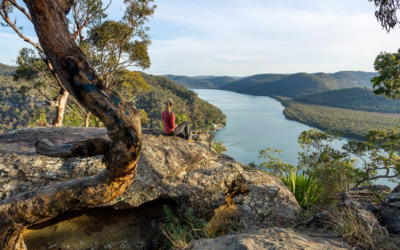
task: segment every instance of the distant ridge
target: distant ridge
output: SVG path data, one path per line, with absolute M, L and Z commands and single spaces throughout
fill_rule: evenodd
M 384 96 L 378 96 L 374 94 L 371 88 L 365 87 L 357 87 L 353 88 L 349 88 L 336 90 L 332 90 L 301 97 L 292 100 L 295 101 L 307 104 L 319 105 L 335 107 L 349 109 L 367 111 L 373 112 L 392 113 L 400 113 L 400 100 L 389 99 Z
M 165 77 L 176 82 L 178 84 L 184 86 L 188 88 L 216 88 L 225 84 L 236 81 L 237 79 L 227 76 L 206 76 L 194 77 L 182 76 L 172 75 L 168 74 L 170 75 L 162 75 Z
M 281 96 L 293 98 L 309 95 L 329 90 L 356 87 L 372 87 L 370 80 L 373 77 L 377 75 L 377 73 L 370 72 L 350 71 L 343 71 L 331 74 L 321 73 L 313 73 L 315 74 L 300 73 L 288 75 L 278 74 L 262 74 L 248 77 L 238 81 L 222 85 L 219 89 L 232 91 L 245 94 L 276 96 Z
M 11 66 L 4 64 L 0 63 L 0 75 L 9 76 L 11 76 L 13 72 L 14 73 L 17 68 L 16 66 Z
M 215 88 L 215 86 L 210 82 L 206 80 L 198 79 L 185 76 L 169 75 L 162 75 L 165 77 L 176 82 L 178 84 L 183 86 L 187 88 Z
M 249 77 L 239 80 L 235 82 L 229 83 L 220 87 L 219 88 L 219 89 L 232 91 L 245 94 L 254 94 L 261 90 L 265 89 L 264 88 L 265 83 L 266 83 L 279 80 L 287 76 L 288 75 L 280 74 L 261 74 Z

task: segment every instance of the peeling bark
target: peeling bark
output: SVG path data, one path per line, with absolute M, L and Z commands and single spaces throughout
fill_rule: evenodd
M 89 120 L 91 113 L 92 112 L 88 112 L 85 114 L 85 118 L 84 127 L 89 127 Z
M 59 155 L 50 151 L 56 147 L 60 147 L 61 155 L 75 154 L 79 156 L 85 156 L 91 153 L 104 153 L 106 169 L 97 175 L 64 182 L 44 187 L 4 200 L 0 204 L 0 249 L 6 250 L 25 249 L 21 234 L 26 227 L 49 219 L 64 213 L 92 207 L 107 203 L 116 198 L 132 185 L 135 177 L 142 146 L 142 139 L 140 119 L 140 114 L 133 104 L 123 102 L 117 93 L 105 88 L 102 82 L 87 61 L 84 54 L 75 43 L 69 32 L 65 16 L 71 6 L 71 1 L 37 0 L 25 0 L 41 46 L 59 78 L 65 85 L 66 90 L 78 100 L 81 105 L 85 107 L 102 121 L 106 128 L 110 141 L 109 143 L 97 141 L 96 143 L 87 140 L 68 145 L 55 146 L 42 141 L 37 143 L 38 152 L 45 153 L 45 147 L 49 149 L 48 155 Z M 70 145 L 79 145 L 79 150 L 74 151 L 75 147 Z M 105 144 L 109 145 L 106 150 Z
M 56 116 L 54 117 L 52 125 L 55 126 L 62 126 L 63 119 L 66 105 L 69 95 L 69 93 L 65 90 L 62 87 L 58 95 L 51 101 L 49 103 L 51 107 L 56 107 Z
M 2 241 L 1 249 L 23 250 L 27 250 L 27 248 L 23 240 L 23 234 L 27 227 L 20 226 L 16 225 L 14 223 L 10 225 L 9 224 L 9 228 L 4 234 L 0 235 L 0 240 Z M 4 239 L 2 238 L 1 237 L 4 236 Z

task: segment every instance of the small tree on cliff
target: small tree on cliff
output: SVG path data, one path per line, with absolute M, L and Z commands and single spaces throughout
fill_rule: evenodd
M 37 153 L 55 157 L 85 157 L 99 155 L 104 155 L 106 170 L 96 175 L 51 185 L 4 200 L 0 204 L 0 248 L 4 250 L 26 249 L 22 236 L 23 233 L 28 226 L 41 222 L 70 211 L 74 211 L 107 203 L 121 195 L 133 182 L 136 175 L 137 165 L 142 147 L 142 137 L 139 111 L 134 107 L 133 103 L 123 101 L 117 93 L 105 87 L 103 82 L 100 78 L 70 34 L 66 17 L 73 5 L 72 1 L 54 0 L 25 0 L 26 4 L 42 48 L 47 59 L 67 91 L 75 97 L 82 106 L 88 109 L 103 122 L 108 132 L 109 140 L 99 138 L 79 141 L 67 145 L 55 146 L 45 139 L 35 143 Z M 131 0 L 139 7 L 152 8 L 152 0 Z M 15 7 L 15 2 L 6 2 L 5 8 L 12 3 Z

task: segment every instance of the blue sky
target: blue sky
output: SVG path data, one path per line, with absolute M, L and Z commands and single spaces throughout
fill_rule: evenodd
M 374 13 L 374 6 L 366 0 L 287 0 L 283 1 L 257 0 L 156 0 L 157 9 L 154 16 L 148 24 L 152 41 L 149 51 L 152 63 L 151 68 L 145 72 L 156 75 L 169 74 L 196 76 L 197 75 L 221 75 L 244 76 L 263 73 L 330 72 L 349 70 L 374 71 L 373 65 L 376 55 L 382 51 L 395 52 L 400 46 L 400 30 L 396 29 L 387 34 L 376 20 Z M 12 65 L 21 47 L 28 46 L 8 28 L 0 28 L 0 62 Z M 122 0 L 114 0 L 109 10 L 109 18 L 118 19 L 122 14 Z M 34 29 L 22 16 L 17 16 L 18 24 L 24 26 L 24 34 L 36 40 Z

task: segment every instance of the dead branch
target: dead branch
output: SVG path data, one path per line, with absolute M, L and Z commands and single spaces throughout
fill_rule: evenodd
M 35 143 L 36 153 L 52 157 L 68 158 L 81 157 L 91 157 L 99 155 L 105 155 L 109 148 L 110 141 L 106 139 L 98 138 L 92 138 L 94 139 L 89 139 L 71 143 L 60 145 L 55 145 L 46 139 L 36 141 Z

